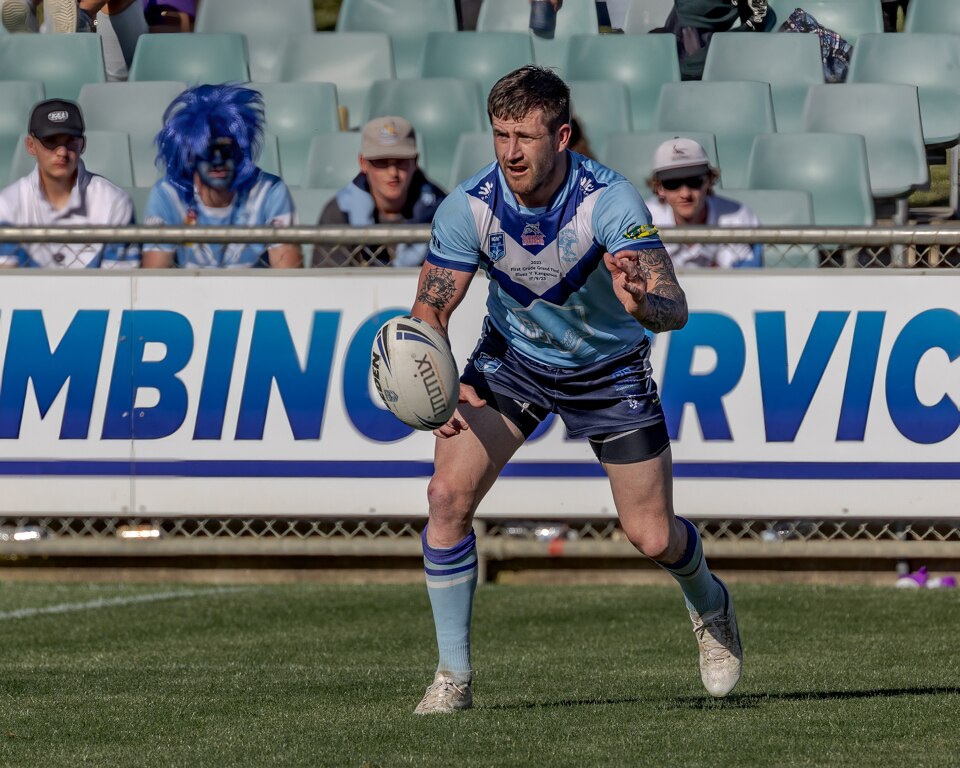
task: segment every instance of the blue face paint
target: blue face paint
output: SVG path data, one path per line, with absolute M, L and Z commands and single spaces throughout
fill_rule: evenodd
M 205 153 L 197 158 L 196 169 L 203 183 L 216 190 L 226 190 L 231 188 L 235 177 L 239 151 L 234 140 L 228 137 L 221 137 L 212 140 Z

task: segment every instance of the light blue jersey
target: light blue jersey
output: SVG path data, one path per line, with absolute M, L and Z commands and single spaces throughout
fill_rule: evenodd
M 252 185 L 237 194 L 231 205 L 223 208 L 208 207 L 201 203 L 197 195 L 189 205 L 181 198 L 176 188 L 165 179 L 158 181 L 150 192 L 144 217 L 146 226 L 207 226 L 211 227 L 232 226 L 262 226 L 285 227 L 295 225 L 296 219 L 292 198 L 284 182 L 277 176 L 261 171 Z M 267 266 L 267 250 L 273 246 L 269 244 L 219 244 L 213 243 L 172 245 L 174 244 L 146 244 L 143 251 L 156 250 L 175 253 L 175 260 L 178 266 L 199 268 L 220 267 L 228 268 L 262 266 Z
M 569 151 L 570 168 L 565 182 L 545 209 L 527 209 L 519 206 L 495 162 L 457 187 L 442 203 L 434 220 L 428 263 L 462 272 L 483 269 L 490 279 L 487 307 L 492 324 L 519 352 L 546 365 L 576 368 L 596 362 L 641 345 L 646 331 L 625 309 L 613 291 L 611 274 L 603 262 L 603 254 L 663 247 L 641 195 L 625 178 L 608 167 Z

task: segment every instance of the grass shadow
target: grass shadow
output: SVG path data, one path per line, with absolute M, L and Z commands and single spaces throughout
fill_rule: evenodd
M 960 686 L 941 686 L 935 687 L 884 688 L 837 691 L 800 691 L 773 693 L 734 694 L 724 699 L 712 699 L 708 697 L 678 697 L 671 708 L 688 709 L 709 709 L 718 707 L 741 708 L 754 708 L 769 703 L 784 701 L 814 701 L 847 700 L 877 698 L 892 698 L 908 696 L 960 695 Z

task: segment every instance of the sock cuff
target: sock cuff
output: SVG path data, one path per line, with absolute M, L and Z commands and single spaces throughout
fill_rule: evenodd
M 679 560 L 673 563 L 658 562 L 659 565 L 670 570 L 678 570 L 684 568 L 689 565 L 695 556 L 700 542 L 700 537 L 697 528 L 690 521 L 677 515 L 676 519 L 684 525 L 687 531 L 687 542 L 684 551 Z
M 448 565 L 456 562 L 472 552 L 476 546 L 476 536 L 473 530 L 460 542 L 449 548 L 433 548 L 427 542 L 427 528 L 425 527 L 421 537 L 424 556 L 429 562 L 438 565 Z

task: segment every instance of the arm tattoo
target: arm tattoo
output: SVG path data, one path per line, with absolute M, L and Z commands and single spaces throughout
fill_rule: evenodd
M 686 324 L 688 313 L 685 295 L 677 280 L 671 260 L 666 250 L 662 248 L 639 251 L 637 263 L 642 273 L 652 287 L 646 295 L 646 307 L 642 317 L 637 318 L 643 325 L 652 331 L 657 332 L 682 328 Z
M 422 286 L 416 298 L 418 302 L 431 306 L 440 311 L 444 310 L 455 293 L 454 276 L 452 270 L 441 268 L 431 268 L 425 275 Z

